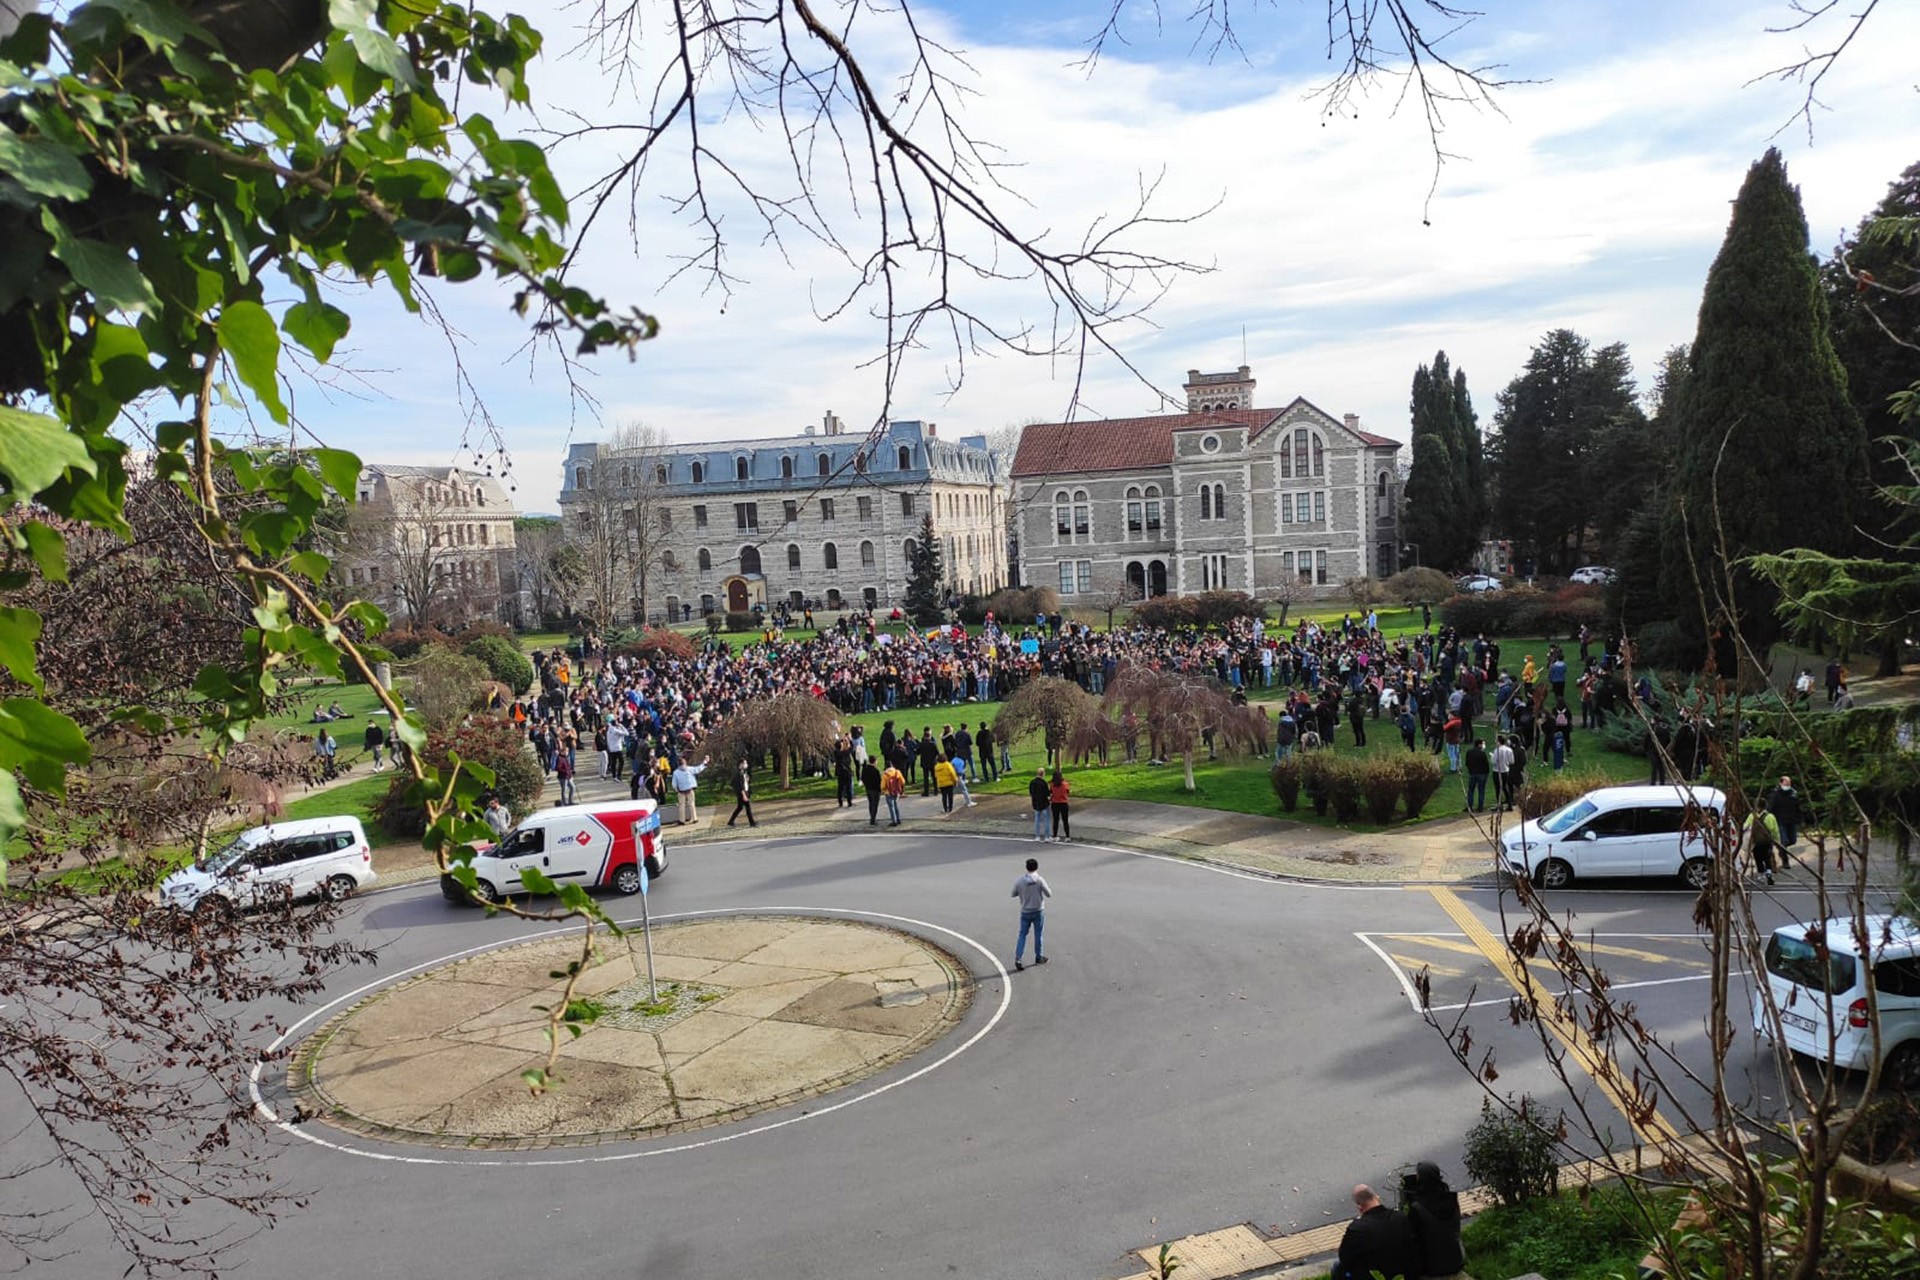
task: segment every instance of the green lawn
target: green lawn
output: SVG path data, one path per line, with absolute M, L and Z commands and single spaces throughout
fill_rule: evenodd
M 527 632 L 517 634 L 516 640 L 523 653 L 530 653 L 535 650 L 549 650 L 555 648 L 565 648 L 573 638 L 564 632 Z
M 258 722 L 271 728 L 297 731 L 310 738 L 319 727 L 311 718 L 316 706 L 330 707 L 337 702 L 346 718 L 329 722 L 327 726 L 344 751 L 350 747 L 357 748 L 359 737 L 369 716 L 384 710 L 373 688 L 365 684 L 324 681 L 297 686 L 292 690 L 293 702 L 286 713 Z M 380 721 L 385 724 L 383 713 Z

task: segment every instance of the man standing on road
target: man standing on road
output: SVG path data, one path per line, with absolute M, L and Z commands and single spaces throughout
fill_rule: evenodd
M 731 828 L 744 811 L 748 819 L 750 828 L 757 826 L 751 807 L 751 786 L 749 765 L 747 760 L 741 759 L 732 785 L 736 798 L 736 807 L 726 824 Z
M 483 817 L 489 828 L 494 832 L 496 841 L 503 840 L 512 828 L 512 817 L 497 793 L 489 798 Z
M 677 825 L 686 825 L 698 822 L 697 803 L 698 775 L 706 768 L 710 757 L 697 765 L 691 764 L 683 759 L 677 768 L 672 769 L 671 779 L 678 801 L 679 816 Z
M 1376 1273 L 1386 1277 L 1416 1277 L 1423 1274 L 1424 1259 L 1419 1240 L 1408 1217 L 1399 1211 L 1387 1208 L 1369 1186 L 1362 1184 L 1353 1189 L 1353 1200 L 1360 1215 L 1346 1227 L 1338 1252 L 1338 1262 L 1329 1280 L 1371 1280 Z
M 1025 864 L 1025 873 L 1016 880 L 1011 896 L 1020 900 L 1020 920 L 1015 953 L 1015 971 L 1024 970 L 1023 956 L 1028 935 L 1032 934 L 1036 964 L 1046 964 L 1048 959 L 1043 950 L 1044 903 L 1051 895 L 1050 887 L 1038 873 L 1039 859 L 1029 857 Z
M 869 811 L 869 826 L 877 826 L 877 819 L 883 787 L 883 775 L 877 764 L 870 758 L 860 764 L 860 775 Z
M 1033 811 L 1034 834 L 1033 840 L 1046 842 L 1049 838 L 1050 808 L 1050 788 L 1046 779 L 1044 766 L 1037 766 L 1034 777 L 1029 784 L 1030 803 Z

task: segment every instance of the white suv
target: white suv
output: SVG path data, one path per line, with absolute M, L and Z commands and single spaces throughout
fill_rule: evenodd
M 1868 999 L 1870 982 L 1879 1017 L 1882 1079 L 1890 1087 L 1908 1092 L 1920 1090 L 1920 926 L 1899 916 L 1873 915 L 1864 919 L 1871 961 L 1866 964 L 1850 918 L 1781 926 L 1769 937 L 1764 956 L 1768 987 L 1753 994 L 1754 1029 L 1764 1037 L 1771 1035 L 1764 999 L 1769 991 L 1780 1020 L 1780 1033 L 1787 1047 L 1797 1053 L 1850 1070 L 1866 1070 L 1872 1065 L 1873 1038 Z
M 1584 566 L 1575 569 L 1570 576 L 1570 581 L 1577 584 L 1590 585 L 1603 585 L 1612 581 L 1615 576 L 1614 570 L 1604 566 Z
M 201 862 L 172 873 L 161 885 L 162 902 L 181 910 L 222 914 L 279 900 L 317 896 L 338 902 L 375 881 L 368 840 L 359 819 L 352 817 L 329 817 L 290 821 L 247 829 Z
M 1726 796 L 1716 788 L 1669 785 L 1602 787 L 1539 819 L 1525 821 L 1501 835 L 1504 867 L 1514 875 L 1527 875 L 1541 888 L 1559 889 L 1585 877 L 1678 875 L 1695 888 L 1705 886 L 1711 874 L 1711 853 L 1698 830 L 1703 813 L 1724 814 Z

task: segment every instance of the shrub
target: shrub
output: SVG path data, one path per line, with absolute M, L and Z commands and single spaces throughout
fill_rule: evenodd
M 1387 597 L 1408 604 L 1443 601 L 1454 595 L 1454 585 L 1444 572 L 1430 567 L 1414 567 L 1400 572 L 1387 579 L 1381 586 Z
M 697 648 L 692 638 L 681 632 L 668 628 L 646 628 L 619 646 L 617 652 L 624 656 L 646 662 L 661 660 L 692 660 L 697 654 Z
M 477 708 L 487 693 L 486 682 L 491 678 L 483 663 L 438 644 L 427 647 L 407 670 L 409 703 L 418 709 L 429 728 L 447 728 Z
M 1443 602 L 1440 607 L 1440 619 L 1444 624 L 1455 628 L 1465 635 L 1533 635 L 1542 633 L 1552 597 L 1532 588 L 1516 587 L 1498 591 L 1461 593 Z
M 1465 1137 L 1464 1166 L 1469 1176 L 1492 1191 L 1501 1204 L 1512 1205 L 1557 1194 L 1559 1165 L 1555 1152 L 1555 1134 L 1560 1126 L 1557 1120 L 1550 1128 L 1539 1117 L 1539 1107 L 1524 1093 L 1516 1103 L 1497 1109 L 1490 1099 L 1483 1099 L 1481 1120 Z
M 1239 619 L 1256 619 L 1265 617 L 1265 605 L 1243 592 L 1211 591 L 1188 596 L 1157 597 L 1134 605 L 1130 617 L 1137 624 L 1171 630 L 1182 627 L 1220 625 Z
M 1335 763 L 1334 757 L 1327 751 L 1316 751 L 1308 753 L 1296 753 L 1294 758 L 1298 760 L 1302 786 L 1316 815 L 1325 816 L 1329 809 L 1331 790 L 1329 782 L 1329 775 Z
M 521 817 L 535 809 L 545 783 L 544 774 L 522 731 L 507 720 L 486 719 L 454 729 L 430 731 L 423 753 L 423 762 L 444 770 L 456 750 L 462 757 L 495 770 L 495 789 L 513 815 Z M 411 774 L 399 770 L 375 810 L 375 817 L 382 829 L 394 836 L 420 836 L 425 830 L 425 807 Z
M 1397 756 L 1396 765 L 1401 784 L 1408 820 L 1420 818 L 1425 806 L 1443 785 L 1444 773 L 1438 760 L 1430 755 L 1408 753 Z
M 725 615 L 725 626 L 727 631 L 735 633 L 747 632 L 758 630 L 759 621 L 752 612 L 728 610 Z
M 1290 754 L 1287 758 L 1275 763 L 1270 770 L 1270 782 L 1283 810 L 1290 813 L 1296 811 L 1302 782 L 1301 760 L 1298 754 Z
M 1390 757 L 1373 757 L 1361 761 L 1358 768 L 1358 779 L 1369 821 L 1382 826 L 1390 824 L 1404 790 L 1404 785 L 1398 761 Z
M 468 639 L 461 648 L 462 653 L 481 662 L 487 669 L 492 679 L 501 683 L 517 694 L 529 688 L 535 679 L 531 661 L 508 639 L 500 635 L 484 634 Z
M 1362 780 L 1359 762 L 1351 759 L 1329 757 L 1329 765 L 1324 776 L 1325 787 L 1335 821 L 1344 824 L 1350 824 L 1359 817 L 1362 805 Z
M 963 620 L 972 623 L 983 622 L 986 612 L 992 612 L 997 623 L 1011 625 L 1030 624 L 1041 612 L 1051 615 L 1059 611 L 1060 605 L 1057 591 L 1053 588 L 1040 586 L 1002 588 L 980 602 L 980 617 L 966 618 L 963 605 Z
M 375 644 L 391 653 L 396 660 L 407 660 L 416 656 L 430 644 L 444 644 L 449 639 L 445 634 L 431 627 L 417 629 L 401 628 L 391 629 L 376 638 Z
M 475 640 L 488 637 L 497 638 L 513 643 L 514 638 L 512 630 L 501 622 L 491 619 L 477 619 L 464 625 L 452 635 L 452 639 L 463 648 L 469 645 Z
M 1576 800 L 1590 791 L 1615 784 L 1609 776 L 1599 771 L 1568 771 L 1537 776 L 1530 770 L 1517 796 L 1517 808 L 1522 819 L 1538 818 Z
M 705 616 L 704 624 L 707 632 L 710 636 L 716 635 L 721 631 L 724 624 L 724 619 L 720 614 L 711 613 Z

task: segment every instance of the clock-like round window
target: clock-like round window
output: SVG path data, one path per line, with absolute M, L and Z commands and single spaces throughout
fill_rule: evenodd
M 1220 441 L 1218 436 L 1209 434 L 1201 439 L 1201 449 L 1207 453 L 1216 453 L 1220 447 Z

